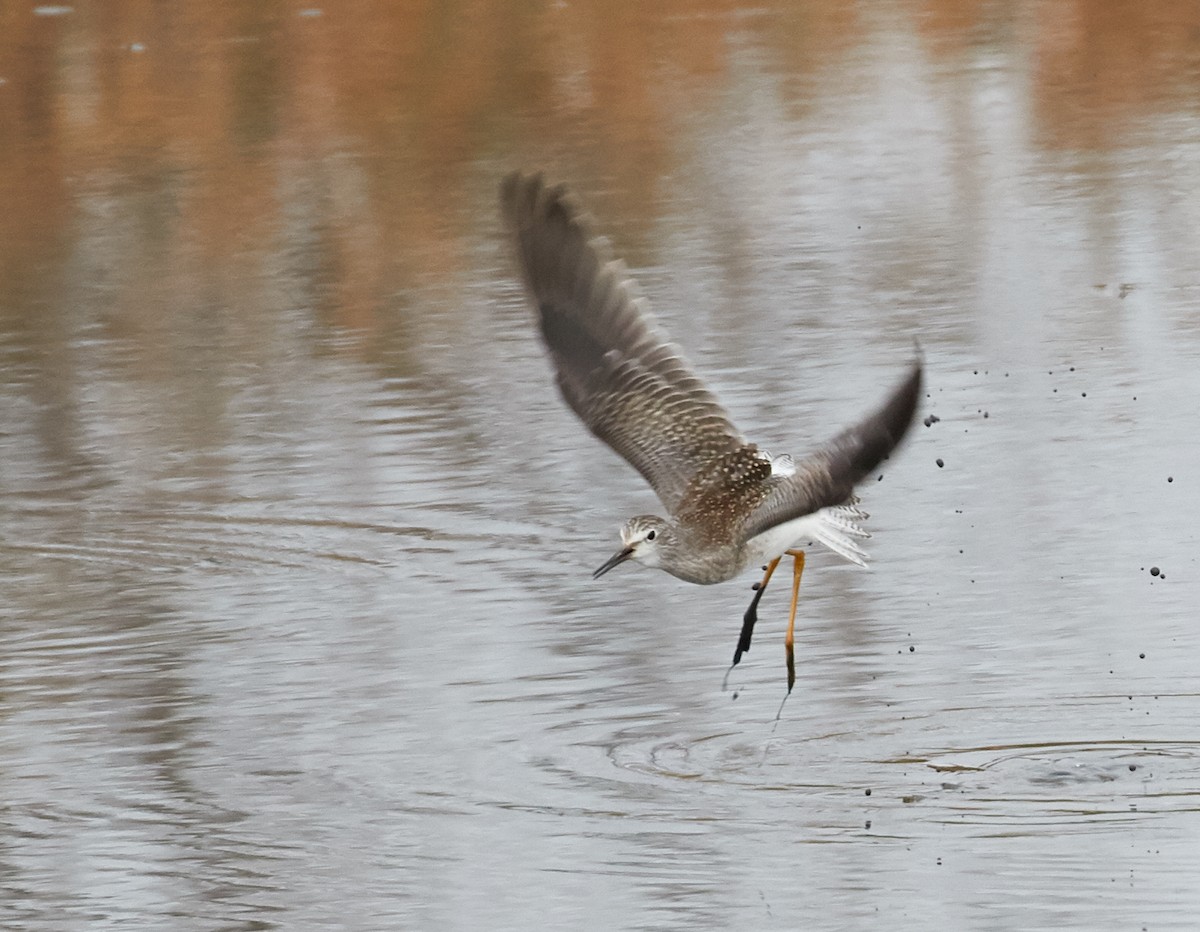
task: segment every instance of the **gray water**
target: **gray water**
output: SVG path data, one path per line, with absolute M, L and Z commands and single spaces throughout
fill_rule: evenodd
M 842 16 L 839 5 L 673 6 L 663 13 L 547 7 L 514 22 L 486 3 L 446 33 L 427 10 L 275 12 L 222 3 L 169 26 L 131 9 L 124 22 L 69 8 L 19 9 L 0 64 L 1 188 L 8 204 L 0 235 L 0 924 L 11 929 L 1192 929 L 1200 906 L 1200 720 L 1197 529 L 1200 512 L 1200 122 L 1195 11 L 1107 17 L 1088 4 L 979 11 L 893 2 Z M 929 390 L 908 445 L 861 489 L 873 534 L 869 572 L 811 550 L 799 607 L 797 687 L 782 711 L 787 580 L 767 591 L 754 647 L 721 690 L 753 579 L 704 588 L 628 565 L 593 582 L 626 516 L 658 508 L 640 477 L 585 432 L 557 396 L 502 238 L 494 190 L 514 166 L 540 167 L 574 186 L 670 331 L 754 441 L 798 456 L 878 402 L 921 342 Z

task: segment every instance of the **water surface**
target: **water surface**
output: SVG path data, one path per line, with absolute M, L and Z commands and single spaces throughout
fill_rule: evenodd
M 362 5 L 349 9 L 228 3 L 179 6 L 168 18 L 134 5 L 14 8 L 0 33 L 0 633 L 0 924 L 13 929 L 593 928 L 1191 929 L 1200 906 L 1198 591 L 1200 256 L 1200 22 L 1193 4 L 1078 3 L 1059 4 L 670 4 L 665 7 Z M 798 456 L 881 399 L 921 340 L 929 389 L 909 444 L 862 491 L 874 536 L 870 572 L 813 551 L 802 589 L 797 688 L 781 714 L 786 584 L 766 594 L 754 648 L 721 691 L 752 578 L 703 589 L 630 566 L 592 582 L 625 517 L 657 507 L 638 476 L 587 434 L 557 397 L 503 242 L 495 201 L 499 177 L 515 166 L 540 167 L 575 187 L 677 340 L 755 441 Z

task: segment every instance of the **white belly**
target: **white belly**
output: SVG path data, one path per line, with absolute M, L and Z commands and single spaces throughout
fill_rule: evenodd
M 777 525 L 751 539 L 746 546 L 752 557 L 752 563 L 766 562 L 782 554 L 786 550 L 805 546 L 813 541 L 817 541 L 844 558 L 861 566 L 867 566 L 867 554 L 857 542 L 870 536 L 857 522 L 867 516 L 852 505 L 828 508 Z
M 785 522 L 767 530 L 749 541 L 748 546 L 753 555 L 753 561 L 757 563 L 773 559 L 788 549 L 804 546 L 817 539 L 817 532 L 819 525 L 819 512 Z

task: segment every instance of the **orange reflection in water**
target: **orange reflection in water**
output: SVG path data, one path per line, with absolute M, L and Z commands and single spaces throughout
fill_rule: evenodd
M 1194 111 L 1200 98 L 1200 4 L 1187 0 L 1156 0 L 1150 4 L 1133 0 L 1080 0 L 1071 4 L 1042 4 L 1039 9 L 1035 39 L 1036 71 L 1036 109 L 1043 145 L 1090 150 L 1122 144 L 1124 133 L 1141 118 L 1168 108 L 1185 107 Z
M 0 198 L 0 289 L 9 296 L 48 287 L 43 280 L 85 236 L 88 276 L 102 278 L 113 325 L 150 328 L 166 308 L 206 303 L 246 314 L 290 300 L 315 304 L 331 322 L 369 329 L 408 290 L 455 280 L 471 262 L 462 245 L 485 197 L 476 166 L 489 164 L 488 178 L 515 163 L 555 165 L 572 178 L 615 178 L 617 216 L 653 217 L 656 187 L 689 154 L 680 137 L 697 114 L 726 105 L 734 50 L 749 48 L 777 80 L 784 102 L 804 104 L 822 88 L 811 76 L 839 68 L 871 28 L 914 28 L 940 57 L 987 43 L 1028 46 L 1033 55 L 1034 103 L 1042 145 L 1088 149 L 1121 144 L 1123 127 L 1154 108 L 1195 107 L 1200 61 L 1200 6 L 1190 0 L 1092 0 L 1000 8 L 976 1 L 903 3 L 883 25 L 833 1 L 742 6 L 728 0 L 529 5 L 494 2 L 346 2 L 322 9 L 310 4 L 116 2 L 47 14 L 9 4 L 0 15 Z M 275 295 L 281 277 L 295 292 L 286 300 Z

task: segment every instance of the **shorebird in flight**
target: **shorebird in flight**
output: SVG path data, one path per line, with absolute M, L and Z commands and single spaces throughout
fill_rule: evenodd
M 792 597 L 785 643 L 789 695 L 795 682 L 794 627 L 805 554 L 800 545 L 814 539 L 853 563 L 867 565 L 859 540 L 869 536 L 860 523 L 868 516 L 859 509 L 852 490 L 894 450 L 912 423 L 922 383 L 922 365 L 919 356 L 883 405 L 798 461 L 788 456 L 772 456 L 746 440 L 721 405 L 650 316 L 621 263 L 611 259 L 604 243 L 594 238 L 574 198 L 564 186 L 548 186 L 540 174 L 511 174 L 502 181 L 500 203 L 562 396 L 587 427 L 642 474 L 662 502 L 667 516 L 641 515 L 630 518 L 620 530 L 622 547 L 593 573 L 597 578 L 630 558 L 692 583 L 709 584 L 730 580 L 752 565 L 763 564 L 764 575 L 745 614 L 731 669 L 749 649 L 761 597 L 783 555 L 793 557 Z

